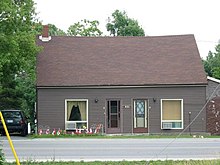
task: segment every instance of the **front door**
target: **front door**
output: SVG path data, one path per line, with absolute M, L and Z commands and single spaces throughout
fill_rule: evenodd
M 147 115 L 148 107 L 148 100 L 144 99 L 137 99 L 135 100 L 134 101 L 134 121 L 133 119 L 134 123 L 134 133 L 147 133 L 148 131 L 147 126 L 148 128 L 148 113 Z
M 106 129 L 107 133 L 120 133 L 121 113 L 121 105 L 120 100 L 107 100 L 107 127 Z

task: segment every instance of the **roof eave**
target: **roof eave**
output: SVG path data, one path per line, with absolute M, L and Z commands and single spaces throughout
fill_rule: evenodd
M 181 87 L 198 86 L 196 87 L 201 86 L 205 86 L 208 84 L 206 83 L 198 83 L 196 84 L 151 84 L 135 85 L 79 85 L 67 86 L 69 85 L 63 86 L 35 86 L 39 89 L 44 88 L 149 88 L 166 87 Z

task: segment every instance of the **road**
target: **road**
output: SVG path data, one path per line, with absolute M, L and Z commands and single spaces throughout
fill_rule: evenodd
M 27 160 L 42 161 L 52 160 L 61 161 L 59 160 L 66 161 L 92 161 L 97 160 L 101 161 L 108 160 L 156 160 L 161 159 L 159 160 L 171 159 L 175 160 L 190 159 L 215 159 L 220 158 L 220 138 L 208 138 L 200 139 L 202 138 L 170 139 L 68 139 L 30 139 L 19 137 L 12 137 L 14 146 L 18 156 L 21 161 Z M 1 141 L 3 145 L 3 151 L 6 157 L 6 161 L 15 161 L 12 153 L 8 142 L 5 137 L 3 139 L 1 136 Z

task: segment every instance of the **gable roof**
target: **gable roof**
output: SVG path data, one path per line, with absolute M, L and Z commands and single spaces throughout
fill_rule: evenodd
M 100 86 L 117 85 L 163 85 L 206 84 L 207 82 L 206 76 L 202 65 L 195 39 L 193 35 L 176 35 L 174 36 L 136 37 L 83 37 L 61 36 L 55 36 L 48 42 L 37 41 L 38 45 L 43 46 L 43 51 L 37 56 L 37 87 L 54 86 L 91 86 L 96 85 Z

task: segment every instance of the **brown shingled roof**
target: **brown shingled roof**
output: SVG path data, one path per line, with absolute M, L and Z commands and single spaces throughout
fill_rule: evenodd
M 138 37 L 87 37 L 55 36 L 48 42 L 37 41 L 39 45 L 43 46 L 43 51 L 37 56 L 37 86 L 76 86 L 99 85 L 148 85 L 197 84 L 203 84 L 207 83 L 205 73 L 201 61 L 195 39 L 193 35 L 177 35 L 175 36 Z

